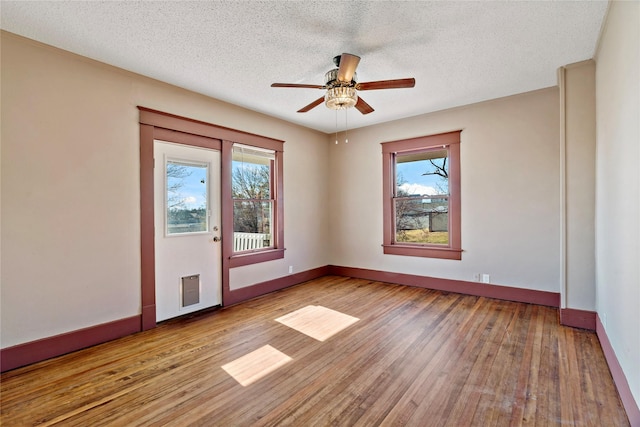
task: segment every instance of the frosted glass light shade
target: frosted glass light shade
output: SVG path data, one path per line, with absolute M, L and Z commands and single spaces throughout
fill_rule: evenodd
M 328 108 L 336 110 L 340 110 L 350 108 L 354 106 L 357 102 L 357 92 L 355 88 L 351 87 L 342 87 L 341 86 L 328 89 L 325 98 L 325 104 Z

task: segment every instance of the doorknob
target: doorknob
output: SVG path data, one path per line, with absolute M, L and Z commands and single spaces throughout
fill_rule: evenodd
M 213 238 L 213 242 L 219 242 L 223 239 L 221 237 L 215 236 Z

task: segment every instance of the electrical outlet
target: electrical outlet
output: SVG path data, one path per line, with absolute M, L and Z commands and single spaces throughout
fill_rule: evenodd
M 289 274 L 292 274 L 293 272 L 293 266 L 289 266 L 288 271 Z
M 482 282 L 485 283 L 490 283 L 490 275 L 488 274 L 482 274 Z

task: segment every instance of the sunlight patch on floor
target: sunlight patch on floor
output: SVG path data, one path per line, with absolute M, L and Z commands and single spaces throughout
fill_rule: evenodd
M 339 332 L 353 324 L 360 319 L 322 306 L 309 305 L 274 320 L 285 325 L 319 341 L 324 341 Z
M 221 367 L 224 370 L 243 386 L 246 386 L 254 382 L 294 359 L 268 345 L 264 346 Z

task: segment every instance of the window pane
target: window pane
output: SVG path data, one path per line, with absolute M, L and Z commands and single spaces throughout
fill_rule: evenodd
M 243 146 L 236 144 L 233 149 L 232 160 L 232 197 L 235 199 L 271 199 L 271 169 L 275 156 L 275 152 L 271 150 L 265 150 Z
M 241 200 L 234 200 L 234 251 L 238 251 L 263 248 L 273 246 L 271 231 L 273 208 L 273 201 Z
M 395 232 L 395 236 L 396 242 L 422 244 L 438 244 L 449 245 L 448 220 L 448 198 L 421 198 L 395 199 L 395 213 L 396 217 Z
M 207 217 L 208 165 L 197 165 L 168 161 L 166 167 L 167 230 L 167 234 L 175 234 L 197 232 L 204 232 L 208 230 Z
M 420 195 L 449 195 L 448 176 L 449 170 L 448 153 L 447 149 L 440 149 L 411 154 L 400 154 L 396 156 L 396 197 L 402 197 Z

